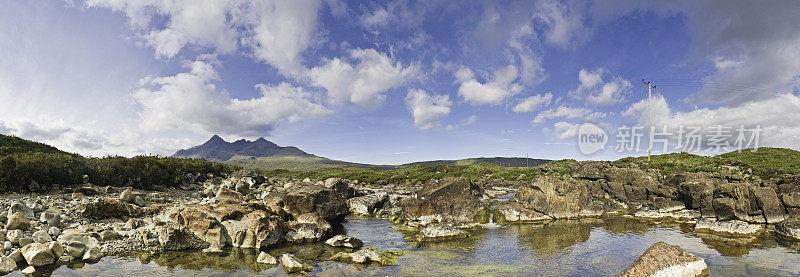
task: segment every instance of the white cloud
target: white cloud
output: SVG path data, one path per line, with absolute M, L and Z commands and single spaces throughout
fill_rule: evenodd
M 553 131 L 556 138 L 562 140 L 573 138 L 576 136 L 580 125 L 578 124 L 573 124 L 566 122 L 561 121 L 561 122 L 555 122 Z
M 591 71 L 582 68 L 579 73 L 579 78 L 580 84 L 578 88 L 569 92 L 570 95 L 577 98 L 583 97 L 587 103 L 603 106 L 611 105 L 625 101 L 625 95 L 629 94 L 632 86 L 629 81 L 619 77 L 613 77 L 611 81 L 605 83 L 602 77 L 604 71 L 601 67 Z
M 537 2 L 533 17 L 535 22 L 541 23 L 544 27 L 543 34 L 547 43 L 565 48 L 575 45 L 588 39 L 591 32 L 583 23 L 583 15 L 579 12 L 580 8 L 576 5 L 570 6 L 559 1 L 550 0 L 546 1 L 541 1 Z
M 518 76 L 517 68 L 512 65 L 495 70 L 493 76 L 487 83 L 483 84 L 476 80 L 474 74 L 469 68 L 465 67 L 458 70 L 455 74 L 456 80 L 460 85 L 457 93 L 462 96 L 466 101 L 473 105 L 500 105 L 505 99 L 518 93 L 522 90 L 522 86 L 514 82 Z
M 317 117 L 331 113 L 323 106 L 310 100 L 310 95 L 299 88 L 283 83 L 274 86 L 261 84 L 256 86 L 261 92 L 261 97 L 247 100 L 232 99 L 223 91 L 219 91 L 214 83 L 220 79 L 216 71 L 209 63 L 197 60 L 186 65 L 190 71 L 167 77 L 145 78 L 142 83 L 156 86 L 153 90 L 142 88 L 135 92 L 133 97 L 141 106 L 141 127 L 146 130 L 153 131 L 178 129 L 193 131 L 199 133 L 214 133 L 247 136 L 263 135 L 270 131 L 274 125 L 284 121 L 295 122 L 304 118 Z
M 302 73 L 302 60 L 301 55 L 309 46 L 317 27 L 317 13 L 321 5 L 320 0 L 272 1 L 229 0 L 209 1 L 179 0 L 173 1 L 123 0 L 89 0 L 85 3 L 89 7 L 107 8 L 125 13 L 133 27 L 139 31 L 144 32 L 140 36 L 147 45 L 154 48 L 156 56 L 169 58 L 175 56 L 185 47 L 191 45 L 214 48 L 218 53 L 230 53 L 236 51 L 239 42 L 252 50 L 254 56 L 278 69 L 282 74 L 293 75 Z M 331 6 L 333 12 L 339 12 L 340 6 Z M 160 24 L 162 16 L 167 23 Z
M 532 112 L 537 110 L 542 107 L 548 105 L 552 101 L 553 95 L 549 92 L 544 95 L 539 94 L 525 98 L 513 108 L 513 111 L 517 113 Z
M 414 117 L 414 125 L 424 130 L 434 128 L 440 126 L 440 118 L 449 114 L 451 110 L 450 107 L 452 103 L 447 95 L 428 95 L 425 91 L 417 89 L 410 89 L 404 101 Z
M 460 128 L 466 126 L 471 125 L 477 122 L 477 116 L 475 115 L 471 115 L 465 119 L 457 124 L 453 125 L 448 125 L 447 128 L 448 130 L 452 130 Z
M 418 69 L 415 65 L 404 66 L 401 62 L 395 62 L 387 56 L 372 49 L 356 49 L 350 51 L 350 57 L 354 60 L 358 60 L 358 64 L 354 66 L 342 59 L 336 58 L 324 61 L 322 65 L 311 69 L 307 75 L 315 85 L 326 89 L 329 97 L 336 103 L 350 102 L 368 108 L 377 108 L 382 104 L 386 97 L 383 93 L 391 89 L 396 88 L 417 77 Z
M 750 102 L 746 104 L 734 107 L 722 107 L 714 109 L 698 109 L 687 112 L 673 112 L 663 96 L 654 94 L 652 105 L 652 121 L 657 130 L 661 130 L 662 126 L 667 126 L 670 133 L 678 130 L 679 126 L 690 127 L 703 127 L 701 134 L 708 134 L 708 127 L 717 126 L 731 127 L 735 130 L 741 126 L 748 128 L 760 126 L 763 131 L 760 140 L 761 146 L 788 147 L 795 147 L 800 144 L 800 117 L 794 116 L 800 109 L 800 96 L 792 94 L 785 94 L 772 98 Z M 646 99 L 636 103 L 621 114 L 629 117 L 638 118 L 640 126 L 647 126 L 648 114 L 648 102 Z
M 564 106 L 559 106 L 558 108 L 546 110 L 539 113 L 534 119 L 531 123 L 544 123 L 546 120 L 558 118 L 574 119 L 578 119 L 593 120 L 599 118 L 605 117 L 607 115 L 605 113 L 597 112 L 593 112 L 585 108 L 572 108 Z

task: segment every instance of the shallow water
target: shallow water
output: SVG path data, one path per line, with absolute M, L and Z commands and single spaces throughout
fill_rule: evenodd
M 404 233 L 390 228 L 393 224 L 385 220 L 350 217 L 342 226 L 349 235 L 362 239 L 367 247 L 389 250 L 399 250 L 406 253 L 398 258 L 396 267 L 362 267 L 326 261 L 331 256 L 341 249 L 315 244 L 279 248 L 269 251 L 274 255 L 290 252 L 314 267 L 313 275 L 329 276 L 422 275 L 428 276 L 501 275 L 589 276 L 614 276 L 629 266 L 653 243 L 661 241 L 677 245 L 705 259 L 713 276 L 800 276 L 800 247 L 780 241 L 768 234 L 751 241 L 725 239 L 709 235 L 694 233 L 689 225 L 648 223 L 635 219 L 622 218 L 557 221 L 541 224 L 516 224 L 495 228 L 476 228 L 470 238 L 460 241 L 428 244 L 416 246 L 404 238 Z M 136 276 L 163 276 L 176 275 L 217 276 L 285 275 L 280 267 L 262 265 L 255 262 L 257 252 L 233 250 L 225 255 L 211 255 L 200 252 L 179 252 L 151 255 L 147 254 L 125 257 L 107 257 L 96 263 L 77 268 L 60 267 L 52 275 L 79 276 L 107 276 L 111 275 Z

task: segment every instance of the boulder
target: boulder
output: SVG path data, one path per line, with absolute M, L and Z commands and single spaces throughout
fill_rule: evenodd
M 704 260 L 678 247 L 662 242 L 658 242 L 649 248 L 628 268 L 619 275 L 622 277 L 655 276 L 701 276 L 708 273 L 708 267 Z
M 110 229 L 100 232 L 99 234 L 102 241 L 107 241 L 119 239 L 121 238 L 121 235 L 117 232 L 111 229 Z
M 371 215 L 375 209 L 383 205 L 386 200 L 388 199 L 388 195 L 385 193 L 378 193 L 359 197 L 355 197 L 347 200 L 348 205 L 350 213 L 362 215 Z
M 256 261 L 259 263 L 268 264 L 278 264 L 278 262 L 276 258 L 268 253 L 262 251 L 258 256 Z
M 763 213 L 756 203 L 755 195 L 752 189 L 752 185 L 748 183 L 727 183 L 725 184 L 719 184 L 714 191 L 714 199 L 712 202 L 716 215 L 719 220 L 723 220 L 736 219 L 753 223 L 766 223 Z
M 19 243 L 20 239 L 24 237 L 24 232 L 20 230 L 9 230 L 6 235 L 7 235 L 8 240 L 13 244 L 15 245 L 19 245 Z
M 47 243 L 52 241 L 52 237 L 48 234 L 46 230 L 39 230 L 35 232 L 32 235 L 33 240 L 38 243 Z
M 65 252 L 70 256 L 74 258 L 82 258 L 86 250 L 86 246 L 84 243 L 76 241 L 70 241 L 65 244 Z
M 282 254 L 279 259 L 284 270 L 287 274 L 298 273 L 307 270 L 312 269 L 304 265 L 291 254 Z
M 502 219 L 497 216 L 494 219 L 495 222 L 501 223 L 505 221 L 510 222 L 527 222 L 545 220 L 552 218 L 544 214 L 524 207 L 518 203 L 513 202 L 511 203 L 505 203 L 498 206 L 494 214 L 501 215 Z
M 170 251 L 203 248 L 207 246 L 205 242 L 196 236 L 194 234 L 189 228 L 177 225 L 169 225 L 165 226 L 160 226 L 156 227 L 158 237 L 158 241 L 162 249 Z
M 120 195 L 119 200 L 126 203 L 133 203 L 135 197 L 131 189 L 130 188 L 126 188 Z
M 221 223 L 230 238 L 230 242 L 233 247 L 262 249 L 273 245 L 279 242 L 286 228 L 284 223 L 278 217 L 263 210 L 255 210 L 243 216 L 238 220 L 226 220 Z
M 242 202 L 244 198 L 242 194 L 236 191 L 227 188 L 221 187 L 220 187 L 216 194 L 216 199 L 222 203 L 238 203 Z
M 22 248 L 21 252 L 26 262 L 30 265 L 35 267 L 49 265 L 53 263 L 55 259 L 53 253 L 47 245 L 39 243 L 31 243 Z
M 40 214 L 39 221 L 53 227 L 58 227 L 62 226 L 62 224 L 61 215 L 57 213 L 53 212 L 46 211 L 41 213 Z
M 783 221 L 775 225 L 775 232 L 783 237 L 795 240 L 800 240 L 800 218 L 790 218 Z
M 328 189 L 321 186 L 302 184 L 297 184 L 284 194 L 279 196 L 283 205 L 284 210 L 296 218 L 301 215 L 309 213 L 316 213 L 321 216 L 326 220 L 333 222 L 339 222 L 349 213 L 347 203 L 335 189 Z
M 330 238 L 324 242 L 327 244 L 334 247 L 338 247 L 357 248 L 363 246 L 363 242 L 356 238 L 349 236 L 340 234 Z
M 86 250 L 82 258 L 84 261 L 89 262 L 95 262 L 100 260 L 103 256 L 102 251 L 97 247 L 91 247 L 87 249 Z
M 65 251 L 64 247 L 58 242 L 54 241 L 51 242 L 47 244 L 48 247 L 56 258 L 62 256 Z
M 82 243 L 86 247 L 98 247 L 101 245 L 99 241 L 88 233 L 75 229 L 68 229 L 63 231 L 61 235 L 56 240 L 62 244 L 69 245 L 68 242 L 78 242 Z
M 442 180 L 432 179 L 425 183 L 422 188 L 412 197 L 406 197 L 401 199 L 398 204 L 406 215 L 412 219 L 418 220 L 423 217 L 440 215 L 445 218 L 461 222 L 473 222 L 477 213 L 481 210 L 483 205 L 480 200 L 482 195 L 481 188 L 466 178 L 446 178 Z
M 377 263 L 383 266 L 390 266 L 395 265 L 395 256 L 393 253 L 386 251 L 380 251 L 376 249 L 362 249 L 355 252 L 350 253 L 346 252 L 340 252 L 331 257 L 331 260 L 345 263 L 356 264 L 360 264 Z
M 672 179 L 678 182 L 678 195 L 680 199 L 682 199 L 687 208 L 697 210 L 699 210 L 703 216 L 709 217 L 715 215 L 715 213 L 712 202 L 715 185 L 713 180 L 703 174 L 695 173 L 688 173 L 685 175 L 672 176 Z
M 140 207 L 145 207 L 147 206 L 147 202 L 140 196 L 137 195 L 134 199 L 133 204 Z
M 705 218 L 698 220 L 695 226 L 695 231 L 702 232 L 708 232 L 725 236 L 758 236 L 763 230 L 762 225 L 756 224 L 752 224 L 742 221 L 736 220 L 722 221 L 712 218 Z
M 432 224 L 421 228 L 419 235 L 418 240 L 423 241 L 429 242 L 434 241 L 444 241 L 448 240 L 464 238 L 468 237 L 468 233 L 458 228 L 449 225 L 443 224 Z
M 20 202 L 13 202 L 9 207 L 8 211 L 7 216 L 11 217 L 10 216 L 16 213 L 20 213 L 27 218 L 31 219 L 35 219 L 34 212 L 32 208 L 25 204 Z
M 92 196 L 99 195 L 100 193 L 98 190 L 93 187 L 89 186 L 83 186 L 75 189 L 74 192 L 82 194 L 86 196 Z
M 771 224 L 783 221 L 785 218 L 785 212 L 780 200 L 777 195 L 777 194 L 772 188 L 766 187 L 753 187 L 752 190 L 757 204 L 759 208 L 763 213 L 766 222 Z
M 25 259 L 20 249 L 15 249 L 7 256 L 16 262 L 16 263 L 20 263 L 24 261 L 25 261 Z
M 298 243 L 320 241 L 330 233 L 332 229 L 332 225 L 319 215 L 315 213 L 308 213 L 298 216 L 289 226 L 290 230 L 286 233 L 285 238 L 288 241 Z
M 6 225 L 6 229 L 11 230 L 26 230 L 30 228 L 31 224 L 29 220 L 21 212 L 17 212 L 15 213 L 10 215 L 8 218 Z
M 568 182 L 552 176 L 543 176 L 534 180 L 531 184 L 519 188 L 516 195 L 509 201 L 513 203 L 518 203 L 523 207 L 543 213 L 550 217 L 559 219 L 564 218 L 571 218 L 600 215 L 604 212 L 604 208 L 596 203 L 592 198 L 587 187 L 587 183 L 579 181 Z
M 118 218 L 135 217 L 142 212 L 140 207 L 123 202 L 117 199 L 105 198 L 100 198 L 91 203 L 83 204 L 81 208 L 81 212 L 83 216 L 96 219 L 102 219 L 115 217 Z
M 49 229 L 48 227 L 47 233 L 52 237 L 57 237 L 59 236 L 61 232 L 59 228 L 57 227 L 50 227 Z
M 36 272 L 36 268 L 33 266 L 29 266 L 20 271 L 23 275 L 27 275 L 30 276 L 35 274 Z
M 8 274 L 16 270 L 17 270 L 17 266 L 16 262 L 12 259 L 8 257 L 0 257 L 0 275 L 3 275 Z
M 789 215 L 793 217 L 800 217 L 800 192 L 790 192 L 786 193 L 782 193 L 780 196 L 783 203 Z

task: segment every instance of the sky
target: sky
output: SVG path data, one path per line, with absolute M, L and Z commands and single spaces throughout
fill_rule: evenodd
M 670 146 L 653 145 L 654 153 L 686 151 L 709 156 L 727 150 L 713 147 L 721 142 L 734 146 L 737 130 L 758 130 L 757 145 L 800 149 L 800 18 L 800 2 L 719 0 L 701 1 L 368 1 L 310 0 L 284 1 L 256 0 L 132 0 L 44 1 L 8 0 L 0 11 L 0 132 L 54 145 L 64 150 L 90 156 L 172 155 L 176 150 L 198 145 L 216 133 L 228 140 L 266 138 L 280 145 L 292 145 L 317 155 L 347 161 L 378 164 L 395 164 L 424 160 L 504 156 L 606 160 L 646 154 L 647 144 L 638 147 L 643 151 L 615 151 L 625 140 L 625 127 L 648 126 L 648 90 L 643 78 L 655 85 L 650 104 L 652 123 Z M 607 143 L 602 150 L 587 155 L 578 142 L 585 122 L 593 124 L 607 133 Z M 680 147 L 683 126 L 704 138 L 696 149 Z M 728 131 L 722 140 L 717 125 Z

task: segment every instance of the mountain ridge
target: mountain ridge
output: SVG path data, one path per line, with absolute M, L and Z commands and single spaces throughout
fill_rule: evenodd
M 177 150 L 171 157 L 180 158 L 199 158 L 217 162 L 227 161 L 236 156 L 265 157 L 291 156 L 294 157 L 317 157 L 313 155 L 305 152 L 294 146 L 287 146 L 283 147 L 276 144 L 263 138 L 259 138 L 253 141 L 242 139 L 232 142 L 228 142 L 217 135 L 215 135 L 203 144 L 186 149 Z

